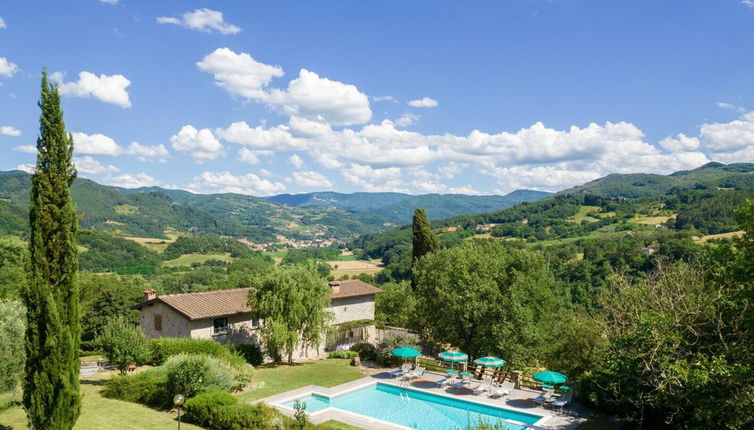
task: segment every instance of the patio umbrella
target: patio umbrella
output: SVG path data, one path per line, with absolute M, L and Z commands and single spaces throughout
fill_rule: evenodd
M 473 363 L 479 366 L 490 367 L 501 367 L 507 362 L 501 358 L 490 356 L 485 356 L 487 357 L 482 357 L 474 360 Z
M 537 381 L 546 384 L 551 384 L 553 385 L 566 383 L 568 379 L 567 376 L 557 372 L 551 371 L 544 371 L 532 375 L 532 378 Z
M 446 361 L 451 363 L 451 370 L 453 368 L 454 363 L 459 362 L 463 362 L 468 360 L 468 355 L 460 351 L 456 351 L 446 350 L 437 355 L 440 360 Z
M 402 347 L 392 350 L 391 353 L 392 355 L 401 358 L 403 358 L 405 363 L 407 358 L 412 358 L 417 356 L 421 354 L 419 350 L 409 347 Z

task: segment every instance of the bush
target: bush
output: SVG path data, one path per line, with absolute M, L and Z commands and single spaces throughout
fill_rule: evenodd
M 339 350 L 337 351 L 333 351 L 328 353 L 328 358 L 343 359 L 350 359 L 354 357 L 359 355 L 358 352 L 354 351 L 344 350 Z
M 376 347 L 371 344 L 367 343 L 356 343 L 349 349 L 352 351 L 357 352 L 361 360 L 376 360 Z
M 114 377 L 105 382 L 105 386 L 101 393 L 104 397 L 142 404 L 159 408 L 169 408 L 172 404 L 172 398 L 173 394 L 167 390 L 167 375 L 164 368 L 159 367 L 147 370 L 143 372 L 133 375 L 122 375 Z
M 281 422 L 276 411 L 264 404 L 250 405 L 239 405 L 235 397 L 223 391 L 211 390 L 187 400 L 185 404 L 186 420 L 211 430 L 223 430 L 272 429 L 275 421 Z
M 169 392 L 175 394 L 179 393 L 189 397 L 210 389 L 215 389 L 227 391 L 242 389 L 250 379 L 251 374 L 244 360 L 243 367 L 235 367 L 225 360 L 205 354 L 179 354 L 168 359 L 164 366 L 167 374 L 167 387 Z
M 25 308 L 20 301 L 13 300 L 5 301 L 0 301 L 0 392 L 2 392 L 13 389 L 20 383 L 24 373 L 25 353 L 23 340 L 25 331 Z
M 224 346 L 210 339 L 178 338 L 160 338 L 151 340 L 151 364 L 157 366 L 163 364 L 172 356 L 184 353 L 189 354 L 204 354 L 220 358 L 228 358 L 231 354 Z
M 149 341 L 140 329 L 134 326 L 126 319 L 122 317 L 116 317 L 109 322 L 105 327 L 101 335 L 97 337 L 96 343 L 103 354 L 108 360 L 114 363 L 121 374 L 125 373 L 130 364 L 142 365 L 148 361 L 150 352 L 149 345 Z
M 264 357 L 260 347 L 256 345 L 252 344 L 228 344 L 227 348 L 231 352 L 239 355 L 244 358 L 247 363 L 254 366 L 258 366 L 262 364 L 264 360 Z
M 379 364 L 385 366 L 392 366 L 401 361 L 399 359 L 391 355 L 391 351 L 396 348 L 403 347 L 410 347 L 417 348 L 418 339 L 414 334 L 399 332 L 391 332 L 382 340 L 377 349 L 376 354 L 376 359 Z

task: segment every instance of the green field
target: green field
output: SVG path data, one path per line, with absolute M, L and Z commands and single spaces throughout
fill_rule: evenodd
M 579 209 L 578 213 L 568 219 L 577 223 L 588 222 L 596 222 L 600 219 L 595 218 L 596 214 L 602 209 L 598 206 L 588 206 L 582 205 Z
M 200 264 L 212 259 L 222 261 L 231 262 L 233 259 L 228 252 L 224 254 L 185 254 L 175 259 L 164 261 L 162 266 L 169 267 L 190 266 L 194 263 L 198 263 Z

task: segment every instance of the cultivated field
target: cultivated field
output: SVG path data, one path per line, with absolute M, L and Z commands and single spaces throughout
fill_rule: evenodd
M 330 274 L 336 278 L 336 279 L 342 277 L 343 275 L 352 276 L 358 275 L 363 273 L 374 274 L 384 269 L 383 268 L 381 260 L 363 261 L 365 260 L 354 260 L 350 261 L 334 260 L 325 262 L 330 265 L 333 269 Z
M 169 267 L 186 266 L 190 267 L 194 263 L 203 263 L 208 260 L 218 260 L 228 262 L 232 262 L 233 259 L 230 255 L 230 253 L 218 254 L 199 254 L 193 253 L 191 254 L 185 254 L 175 259 L 164 261 L 163 266 Z
M 711 240 L 728 238 L 737 237 L 743 235 L 745 231 L 733 231 L 735 232 L 722 233 L 720 234 L 708 235 L 701 237 L 695 237 L 693 241 L 701 243 Z

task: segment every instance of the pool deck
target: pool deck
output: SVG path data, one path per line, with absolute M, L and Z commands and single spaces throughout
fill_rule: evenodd
M 563 413 L 535 405 L 531 400 L 539 395 L 541 391 L 525 389 L 515 390 L 504 398 L 491 398 L 484 394 L 474 394 L 472 390 L 481 381 L 474 381 L 471 385 L 472 389 L 456 389 L 438 388 L 436 382 L 444 377 L 443 373 L 426 372 L 423 378 L 413 380 L 411 387 L 418 390 L 480 403 L 543 416 L 535 425 L 528 425 L 533 429 L 546 429 L 569 430 L 575 429 L 590 416 L 591 412 L 575 402 L 568 406 Z M 264 402 L 277 408 L 285 415 L 292 416 L 293 410 L 280 404 L 315 393 L 327 396 L 336 396 L 374 384 L 378 382 L 400 386 L 399 380 L 394 378 L 387 371 L 329 388 L 310 385 L 255 401 Z M 405 430 L 407 427 L 371 418 L 334 408 L 328 408 L 310 415 L 310 421 L 318 424 L 330 420 L 334 420 L 369 430 Z

